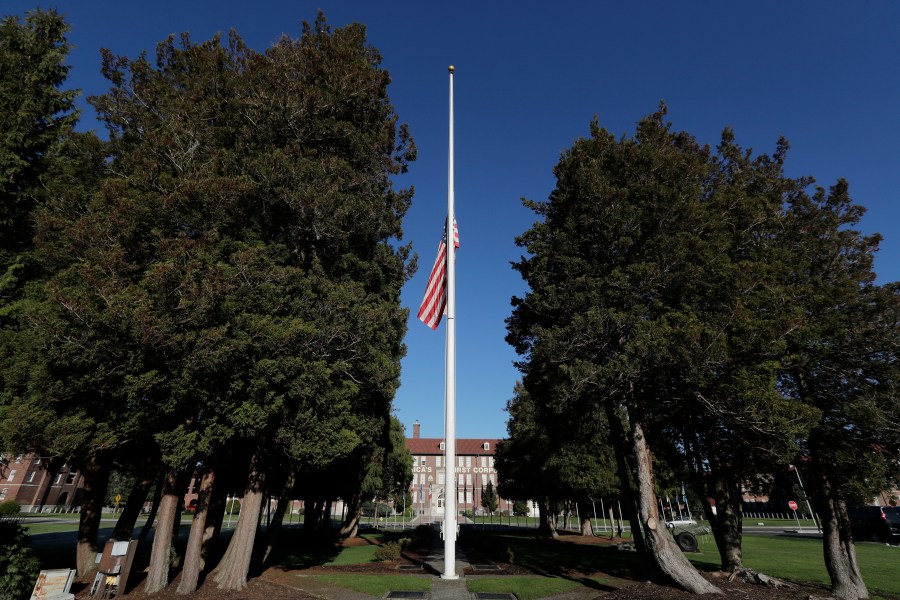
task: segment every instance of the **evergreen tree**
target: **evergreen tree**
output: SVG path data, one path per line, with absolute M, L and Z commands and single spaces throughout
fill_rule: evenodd
M 847 182 L 840 180 L 828 191 L 818 187 L 811 196 L 803 191 L 790 199 L 787 230 L 782 242 L 791 258 L 792 294 L 796 323 L 789 336 L 780 385 L 787 397 L 819 415 L 802 450 L 808 459 L 809 487 L 813 488 L 823 527 L 825 564 L 832 582 L 832 593 L 841 598 L 855 600 L 869 597 L 859 569 L 846 506 L 863 503 L 896 479 L 900 430 L 897 424 L 898 338 L 898 285 L 876 285 L 872 266 L 880 235 L 864 236 L 854 229 L 865 210 L 851 201 Z
M 0 23 L 0 260 L 7 277 L 14 275 L 6 270 L 23 268 L 23 264 L 12 262 L 17 254 L 31 247 L 34 229 L 33 211 L 41 194 L 42 179 L 50 166 L 54 152 L 78 120 L 74 107 L 75 91 L 62 88 L 70 68 L 64 64 L 69 48 L 66 36 L 69 27 L 57 12 L 37 9 L 26 15 L 24 22 L 17 16 L 4 17 Z
M 498 507 L 499 499 L 496 491 L 491 481 L 488 481 L 488 485 L 482 488 L 480 502 L 481 506 L 492 515 L 494 514 Z
M 27 315 L 30 334 L 41 342 L 42 372 L 27 377 L 34 394 L 12 398 L 17 411 L 34 415 L 35 430 L 56 422 L 56 435 L 46 446 L 56 453 L 78 460 L 94 494 L 102 498 L 112 456 L 123 462 L 152 446 L 168 469 L 146 587 L 155 592 L 167 585 L 171 536 L 182 488 L 198 463 L 203 463 L 204 487 L 214 499 L 224 459 L 247 466 L 241 520 L 213 579 L 224 589 L 241 589 L 246 582 L 264 492 L 280 494 L 300 468 L 318 469 L 384 443 L 392 399 L 397 387 L 407 314 L 400 306 L 400 288 L 413 268 L 407 247 L 398 244 L 412 191 L 393 189 L 393 179 L 416 154 L 387 97 L 389 78 L 359 24 L 332 31 L 321 16 L 296 39 L 285 37 L 263 54 L 248 49 L 236 33 L 196 45 L 185 35 L 159 44 L 154 61 L 104 54 L 103 71 L 112 86 L 108 93 L 90 100 L 109 129 L 109 146 L 87 157 L 101 156 L 103 179 L 78 189 L 69 203 L 59 198 L 40 211 L 37 250 L 53 272 L 36 290 Z M 181 593 L 195 587 L 206 515 L 205 502 L 194 518 Z M 79 552 L 79 571 L 85 573 L 93 556 L 87 543 Z

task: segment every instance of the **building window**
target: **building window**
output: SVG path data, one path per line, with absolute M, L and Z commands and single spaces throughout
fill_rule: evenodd
M 16 457 L 15 462 L 17 464 L 21 464 L 23 459 L 23 454 L 22 456 L 21 454 Z
M 459 467 L 463 467 L 464 465 L 464 457 L 460 455 L 459 457 L 458 455 L 458 465 Z
M 440 450 L 443 451 L 445 450 L 445 442 L 441 441 L 439 445 Z
M 483 444 L 483 448 L 486 452 L 487 451 L 490 449 L 490 445 L 488 442 L 484 442 Z
M 467 499 L 466 502 L 468 503 L 472 503 L 473 501 L 473 492 L 471 491 L 467 491 L 466 494 Z
M 438 481 L 439 485 L 444 485 L 445 483 L 445 473 L 443 472 L 439 472 L 438 475 Z
M 62 473 L 58 473 L 54 482 L 54 485 L 59 484 L 61 480 L 63 475 Z
M 472 466 L 472 457 L 470 456 L 466 456 L 466 467 L 469 468 Z
M 494 468 L 494 458 L 495 457 L 491 456 L 489 458 L 489 466 L 490 468 Z
M 460 485 L 464 485 L 464 474 L 460 473 L 458 476 L 458 484 Z
M 482 476 L 482 485 L 483 487 L 487 486 L 488 482 L 488 475 L 483 473 Z
M 32 483 L 34 481 L 36 473 L 36 471 L 30 471 L 28 475 L 27 480 L 28 483 Z
M 467 486 L 471 486 L 472 484 L 472 476 L 471 474 L 467 474 L 466 477 L 466 484 Z
M 8 493 L 9 488 L 3 488 L 1 492 L 0 490 L 0 500 L 4 500 L 6 497 Z
M 458 502 L 459 504 L 463 504 L 464 502 L 464 496 L 462 491 L 459 491 L 458 494 Z
M 441 467 L 442 458 L 441 456 L 437 456 L 435 457 L 436 463 L 436 467 Z
M 73 484 L 75 481 L 75 477 L 76 479 L 77 472 L 73 471 L 70 471 L 67 476 L 66 480 L 66 484 Z
M 487 466 L 487 457 L 483 456 L 481 456 L 480 459 L 480 465 L 482 468 L 486 468 Z
M 418 482 L 418 474 L 416 473 L 413 474 L 412 485 L 415 486 Z

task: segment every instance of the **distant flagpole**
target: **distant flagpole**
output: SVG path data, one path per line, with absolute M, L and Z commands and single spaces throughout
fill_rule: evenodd
M 446 455 L 445 472 L 446 490 L 456 489 L 449 484 L 456 481 L 455 465 L 456 461 L 456 326 L 456 297 L 455 258 L 456 244 L 448 240 L 446 256 L 447 288 L 447 327 L 446 331 L 445 386 L 445 451 Z M 444 558 L 445 568 L 441 578 L 456 580 L 459 576 L 455 573 L 457 525 L 457 500 L 456 493 L 445 493 L 444 518 Z M 448 170 L 448 207 L 447 222 L 445 231 L 447 236 L 455 236 L 454 193 L 454 135 L 453 80 L 454 68 L 451 64 L 449 71 L 449 147 Z

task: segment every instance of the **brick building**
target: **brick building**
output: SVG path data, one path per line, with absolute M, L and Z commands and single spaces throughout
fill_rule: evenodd
M 478 439 L 456 438 L 456 463 L 453 467 L 453 475 L 448 478 L 445 460 L 445 446 L 443 438 L 421 438 L 420 433 L 421 424 L 417 421 L 413 425 L 413 436 L 406 439 L 406 444 L 413 457 L 413 478 L 410 489 L 415 513 L 425 519 L 443 517 L 445 495 L 450 488 L 456 495 L 459 514 L 469 510 L 474 514 L 481 514 L 484 510 L 481 506 L 481 492 L 490 482 L 496 491 L 498 481 L 493 459 L 498 439 Z M 513 503 L 500 497 L 498 511 L 510 511 Z
M 58 469 L 52 468 L 50 459 L 32 454 L 21 455 L 3 454 L 0 457 L 0 501 L 14 500 L 19 503 L 23 512 L 51 512 L 68 511 L 80 505 L 81 499 L 82 478 L 78 470 L 67 464 Z

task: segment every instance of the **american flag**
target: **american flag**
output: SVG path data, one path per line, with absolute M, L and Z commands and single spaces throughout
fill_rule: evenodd
M 446 292 L 446 225 L 445 230 L 439 245 L 437 257 L 430 275 L 423 300 L 418 313 L 418 318 L 432 329 L 437 329 L 446 308 L 447 297 Z M 455 249 L 460 247 L 457 223 L 454 218 L 453 227 Z

